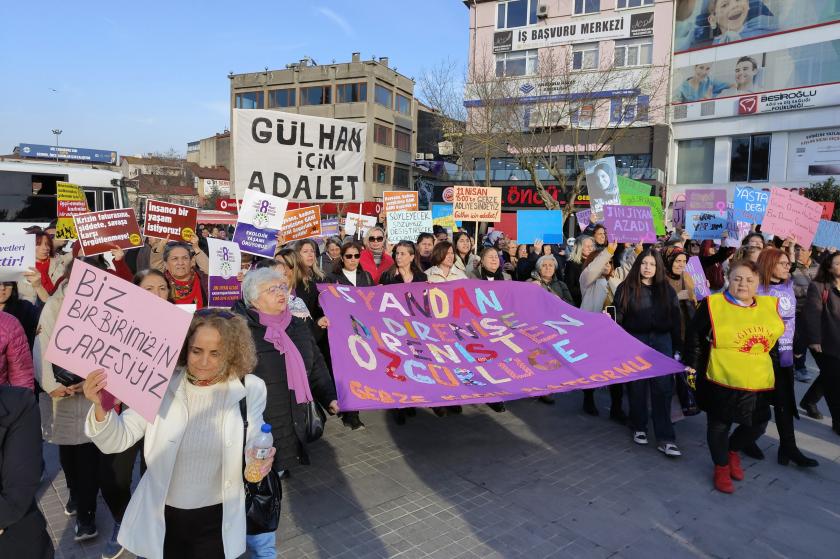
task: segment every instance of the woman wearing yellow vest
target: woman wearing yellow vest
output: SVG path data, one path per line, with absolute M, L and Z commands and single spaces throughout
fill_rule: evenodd
M 740 481 L 745 476 L 740 462 L 739 451 L 753 444 L 762 433 L 770 417 L 770 403 L 775 382 L 771 351 L 784 331 L 784 324 L 777 309 L 778 298 L 770 296 L 755 296 L 759 283 L 758 267 L 752 261 L 742 260 L 732 264 L 728 273 L 729 285 L 724 293 L 713 294 L 703 301 L 688 330 L 684 350 L 684 361 L 687 366 L 697 370 L 697 394 L 699 406 L 707 413 L 707 440 L 714 465 L 714 487 L 720 491 L 731 494 L 734 490 L 732 479 Z M 729 436 L 733 422 L 739 425 Z

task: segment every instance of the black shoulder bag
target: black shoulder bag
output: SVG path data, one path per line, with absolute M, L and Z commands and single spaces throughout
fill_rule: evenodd
M 245 507 L 246 511 L 247 535 L 253 535 L 277 531 L 279 523 L 281 509 L 282 489 L 280 478 L 273 468 L 269 472 L 259 483 L 248 482 L 244 477 L 244 466 L 243 468 L 243 479 L 245 494 Z M 239 405 L 244 427 L 243 438 L 243 465 L 244 463 L 248 424 L 246 399 L 239 400 Z

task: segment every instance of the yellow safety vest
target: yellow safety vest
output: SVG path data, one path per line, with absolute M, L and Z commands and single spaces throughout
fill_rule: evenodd
M 727 300 L 722 293 L 710 295 L 708 302 L 712 325 L 713 339 L 706 376 L 708 380 L 720 385 L 740 390 L 755 391 L 765 391 L 774 389 L 775 381 L 772 362 L 769 353 L 784 330 L 784 323 L 777 310 L 778 298 L 771 296 L 755 296 L 756 304 L 750 307 L 742 307 Z

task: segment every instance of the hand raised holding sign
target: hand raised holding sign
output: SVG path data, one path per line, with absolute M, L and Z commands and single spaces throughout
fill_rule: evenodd
M 94 410 L 97 422 L 103 422 L 107 414 L 102 405 L 102 398 L 101 393 L 107 386 L 107 376 L 104 370 L 100 369 L 90 373 L 83 384 L 83 391 L 86 398 L 94 404 L 95 408 Z

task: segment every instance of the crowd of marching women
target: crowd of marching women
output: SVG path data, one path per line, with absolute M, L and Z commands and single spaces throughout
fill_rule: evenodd
M 353 430 L 365 427 L 359 412 L 339 409 L 327 336 L 330 323 L 319 303 L 319 285 L 330 283 L 361 287 L 416 282 L 448 282 L 468 279 L 531 282 L 569 304 L 588 311 L 609 313 L 626 332 L 648 346 L 685 364 L 685 372 L 609 386 L 609 419 L 628 427 L 634 443 L 649 445 L 648 424 L 652 422 L 655 448 L 670 458 L 681 456 L 671 403 L 677 397 L 686 416 L 706 411 L 708 447 L 714 464 L 713 487 L 729 494 L 744 476 L 739 457 L 765 458 L 757 444 L 774 412 L 780 439 L 777 462 L 813 468 L 818 463 L 797 449 L 794 424 L 801 408 L 809 417 L 822 418 L 817 403 L 825 396 L 835 432 L 840 435 L 840 252 L 798 246 L 789 239 L 766 239 L 759 233 L 748 234 L 736 249 L 675 235 L 653 244 L 619 245 L 609 240 L 610 232 L 593 222 L 569 245 L 519 244 L 494 231 L 477 241 L 465 231 L 424 233 L 414 242 L 389 243 L 383 226 L 371 227 L 361 239 L 341 235 L 318 243 L 309 239 L 282 246 L 273 260 L 243 255 L 240 300 L 230 309 L 208 309 L 208 237 L 229 238 L 225 228 L 200 227 L 189 243 L 149 239 L 138 251 L 113 250 L 109 256 L 84 257 L 75 242 L 69 250 L 54 238 L 54 228 L 36 232 L 36 265 L 19 281 L 0 284 L 0 413 L 0 467 L 3 473 L 0 512 L 0 543 L 16 557 L 50 557 L 53 549 L 34 499 L 42 472 L 30 465 L 42 463 L 42 439 L 57 446 L 69 493 L 64 513 L 75 517 L 75 540 L 97 538 L 96 501 L 100 492 L 115 523 L 102 557 L 115 558 L 124 548 L 142 557 L 235 557 L 249 550 L 253 557 L 275 557 L 275 533 L 246 529 L 242 446 L 233 443 L 246 428 L 249 441 L 264 422 L 271 425 L 273 463 L 259 473 L 288 480 L 297 466 L 309 463 L 308 434 L 301 430 L 314 401 Z M 150 423 L 124 404 L 113 409 L 102 404 L 107 372 L 85 370 L 86 380 L 42 357 L 58 319 L 70 273 L 78 259 L 127 281 L 175 305 L 195 305 L 196 310 L 157 419 Z M 701 299 L 685 266 L 692 255 L 700 258 L 710 296 Z M 810 350 L 821 372 L 797 406 L 793 382 L 810 382 L 804 359 Z M 599 416 L 592 390 L 582 391 L 582 411 Z M 391 411 L 391 419 L 401 425 L 418 412 L 412 408 Z M 438 416 L 462 414 L 461 405 L 429 409 Z M 138 487 L 131 489 L 138 455 L 142 476 Z M 503 402 L 487 404 L 497 413 L 506 411 Z M 552 396 L 541 396 L 539 402 L 553 404 Z

